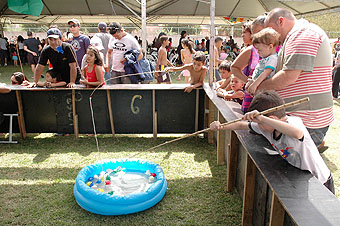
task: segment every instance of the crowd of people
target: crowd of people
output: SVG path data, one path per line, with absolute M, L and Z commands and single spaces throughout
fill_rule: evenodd
M 253 21 L 244 23 L 242 31 L 243 45 L 240 49 L 231 36 L 228 40 L 215 36 L 213 48 L 215 58 L 208 64 L 214 71 L 214 82 L 216 82 L 216 95 L 226 100 L 239 103 L 245 119 L 252 123 L 243 122 L 225 127 L 214 121 L 210 126 L 212 130 L 229 129 L 249 129 L 266 137 L 281 156 L 291 164 L 299 168 L 309 171 L 334 193 L 334 184 L 329 170 L 318 152 L 324 143 L 324 138 L 330 125 L 334 119 L 332 97 L 337 99 L 339 91 L 340 55 L 337 51 L 333 66 L 331 45 L 326 34 L 320 27 L 303 19 L 296 19 L 292 12 L 286 9 L 274 9 L 267 15 L 261 15 Z M 209 52 L 210 42 L 209 37 L 201 40 L 190 39 L 185 31 L 182 32 L 177 51 L 179 57 L 176 65 L 169 61 L 168 56 L 172 48 L 172 40 L 165 33 L 161 33 L 152 45 L 159 52 L 155 67 L 147 61 L 140 46 L 140 40 L 125 31 L 119 23 L 113 22 L 108 26 L 102 22 L 98 24 L 98 32 L 91 39 L 81 33 L 79 20 L 73 19 L 68 22 L 70 32 L 63 36 L 58 28 L 52 26 L 47 32 L 47 43 L 43 45 L 31 37 L 23 42 L 23 48 L 29 56 L 29 62 L 34 70 L 34 82 L 26 82 L 30 87 L 41 86 L 52 87 L 61 86 L 74 87 L 78 82 L 90 87 L 108 84 L 150 83 L 155 78 L 158 83 L 171 83 L 169 72 L 181 71 L 178 80 L 183 76 L 188 84 L 184 91 L 189 93 L 195 88 L 202 86 L 207 74 L 206 57 Z M 258 112 L 280 105 L 285 102 L 291 102 L 304 97 L 309 97 L 309 103 L 291 107 L 284 111 L 258 116 Z M 12 83 L 23 84 L 27 78 L 13 74 Z M 39 82 L 45 66 L 49 64 L 50 69 L 46 75 L 46 82 Z M 0 39 L 1 57 L 5 56 L 2 42 Z M 340 51 L 339 39 L 337 45 Z

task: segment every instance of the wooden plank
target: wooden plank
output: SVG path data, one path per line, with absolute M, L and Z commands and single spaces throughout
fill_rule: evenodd
M 224 165 L 225 163 L 225 156 L 226 146 L 226 132 L 225 130 L 221 130 L 217 132 L 217 165 Z M 223 116 L 222 116 L 220 112 L 218 112 L 218 121 L 220 121 L 220 123 L 225 123 L 226 121 Z
M 109 113 L 110 121 L 111 129 L 112 133 L 112 137 L 116 136 L 115 135 L 114 124 L 114 120 L 112 111 L 111 98 L 110 94 L 110 90 L 107 90 L 107 100 Z
M 209 105 L 208 122 L 208 127 L 214 120 L 215 122 L 215 114 L 216 108 L 214 104 L 210 99 L 209 101 Z M 215 132 L 210 130 L 208 133 L 208 142 L 209 144 L 213 144 L 214 142 L 214 138 Z
M 247 156 L 246 161 L 245 182 L 243 198 L 243 204 L 242 221 L 242 225 L 245 226 L 252 225 L 253 206 L 254 204 L 254 192 L 255 180 L 256 168 L 252 160 L 249 155 L 248 153 Z
M 155 90 L 152 90 L 152 106 L 153 110 L 152 108 L 153 116 L 153 137 L 155 141 L 157 138 L 157 119 L 156 104 L 156 97 Z
M 276 194 L 273 191 L 272 195 L 272 199 L 270 217 L 270 221 L 269 225 L 272 226 L 281 226 L 285 223 L 284 222 L 285 211 Z
M 199 131 L 198 130 L 199 116 L 199 91 L 201 90 L 197 89 L 196 90 L 196 98 L 195 113 L 195 132 Z
M 26 137 L 26 129 L 24 117 L 23 110 L 22 100 L 20 91 L 18 90 L 16 90 L 16 94 L 18 109 L 19 117 L 18 115 L 19 128 L 21 136 L 24 140 Z
M 228 149 L 227 154 L 228 152 L 227 165 L 227 192 L 231 192 L 235 186 L 236 179 L 237 165 L 237 157 L 239 146 L 239 141 L 237 136 L 235 132 L 231 130 L 230 135 L 230 144 L 228 145 Z
M 74 132 L 75 138 L 78 138 L 79 136 L 78 119 L 78 115 L 76 113 L 76 105 L 75 101 L 76 103 L 75 93 L 75 89 L 72 89 L 72 106 L 73 118 Z

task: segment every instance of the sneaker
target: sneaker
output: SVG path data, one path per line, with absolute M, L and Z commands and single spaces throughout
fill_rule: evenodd
M 322 153 L 328 149 L 328 146 L 325 146 L 325 141 L 321 141 L 323 142 L 318 146 L 318 149 L 319 153 Z
M 8 64 L 4 64 L 5 68 L 7 65 Z

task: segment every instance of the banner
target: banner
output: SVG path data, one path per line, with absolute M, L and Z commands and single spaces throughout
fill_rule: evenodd
M 41 13 L 43 8 L 43 4 L 41 0 L 8 0 L 8 5 L 9 9 L 13 11 L 18 13 L 30 15 L 39 17 Z

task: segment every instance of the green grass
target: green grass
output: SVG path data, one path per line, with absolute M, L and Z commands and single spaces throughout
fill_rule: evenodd
M 214 145 L 208 145 L 206 140 L 201 138 L 189 138 L 172 144 L 166 145 L 152 152 L 143 151 L 153 146 L 165 142 L 173 137 L 162 137 L 155 141 L 151 138 L 134 136 L 118 136 L 113 139 L 107 135 L 98 137 L 101 151 L 97 152 L 93 137 L 83 136 L 76 140 L 72 136 L 64 137 L 56 137 L 49 134 L 30 134 L 27 139 L 23 140 L 16 133 L 14 139 L 19 141 L 19 144 L 6 145 L 0 143 L 0 200 L 2 204 L 0 211 L 0 219 L 1 225 L 106 225 L 241 225 L 242 203 L 237 193 L 225 193 L 226 181 L 225 166 L 216 166 L 216 153 Z M 148 210 L 138 213 L 125 216 L 106 217 L 89 213 L 78 206 L 73 196 L 73 188 L 76 176 L 82 168 L 99 160 L 117 158 L 125 158 L 140 152 L 142 153 L 136 157 L 150 160 L 160 164 L 163 169 L 168 182 L 168 190 L 163 200 Z M 340 156 L 339 152 L 340 142 L 338 135 L 340 131 L 340 101 L 336 100 L 334 104 L 335 119 L 328 132 L 325 140 L 328 148 L 322 155 L 334 178 L 337 198 L 340 198 Z M 5 68 L 0 66 L 0 82 L 10 83 L 10 73 L 19 70 L 11 66 Z M 25 66 L 24 70 L 29 74 L 30 68 Z
M 217 166 L 215 146 L 207 144 L 207 140 L 199 137 L 191 138 L 161 147 L 153 152 L 145 152 L 148 148 L 173 138 L 169 137 L 158 138 L 155 142 L 153 138 L 126 136 L 118 136 L 114 139 L 108 135 L 99 137 L 101 152 L 97 152 L 94 138 L 85 136 L 75 140 L 73 136 L 63 137 L 48 136 L 44 137 L 32 134 L 27 139 L 22 140 L 16 135 L 15 139 L 19 139 L 19 144 L 11 145 L 1 145 L 0 158 L 0 190 L 2 206 L 0 212 L 0 224 L 27 225 L 37 224 L 42 225 L 171 225 L 240 225 L 241 221 L 242 203 L 237 193 L 226 193 L 226 175 L 225 166 Z M 162 201 L 150 209 L 139 213 L 123 216 L 117 216 L 111 217 L 95 215 L 82 209 L 75 201 L 72 190 L 77 175 L 82 168 L 99 160 L 117 158 L 125 158 L 135 154 L 141 151 L 137 158 L 147 159 L 157 163 L 163 168 L 168 184 L 168 190 Z

